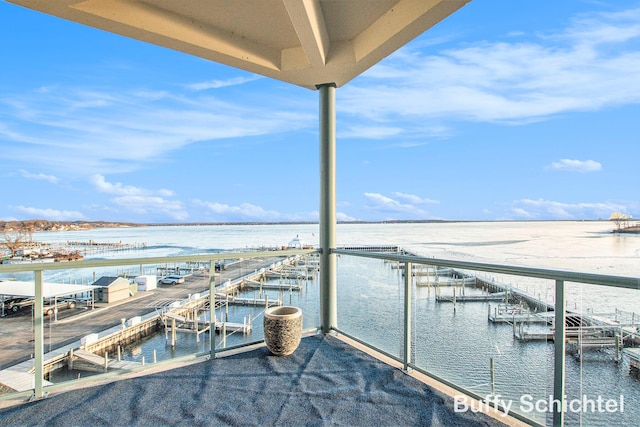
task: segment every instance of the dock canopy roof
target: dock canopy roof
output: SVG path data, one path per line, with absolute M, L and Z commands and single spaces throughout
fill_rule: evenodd
M 82 293 L 88 291 L 94 290 L 95 287 L 88 285 L 67 284 L 57 283 L 51 283 L 45 282 L 43 285 L 43 298 L 48 298 L 59 297 Z M 35 283 L 26 281 L 0 281 L 0 295 L 20 297 L 35 297 Z
M 6 0 L 13 3 L 93 27 L 190 54 L 275 79 L 312 89 L 321 84 L 332 83 L 340 87 L 456 11 L 471 0 L 261 0 L 257 1 L 211 0 Z

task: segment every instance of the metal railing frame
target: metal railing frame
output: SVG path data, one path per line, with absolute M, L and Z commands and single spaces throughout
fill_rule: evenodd
M 167 257 L 143 257 L 100 260 L 86 260 L 61 263 L 32 263 L 0 265 L 0 273 L 33 272 L 35 285 L 34 306 L 34 388 L 32 398 L 38 399 L 46 396 L 44 384 L 44 328 L 43 291 L 43 279 L 44 271 L 61 270 L 70 270 L 91 268 L 141 265 L 158 265 L 168 263 L 195 262 L 208 262 L 213 266 L 216 260 L 256 258 L 282 256 L 304 255 L 318 252 L 314 249 L 287 249 L 289 250 L 239 252 L 231 253 L 225 252 L 214 254 L 177 256 Z M 211 296 L 215 294 L 214 268 L 209 268 L 209 290 Z M 211 339 L 209 353 L 211 358 L 215 358 L 215 340 Z
M 472 262 L 423 257 L 412 255 L 366 252 L 350 250 L 333 249 L 334 254 L 394 261 L 404 263 L 405 272 L 411 271 L 412 264 L 418 264 L 459 269 L 555 280 L 555 293 L 554 316 L 555 324 L 563 327 L 556 327 L 554 333 L 554 373 L 553 396 L 554 401 L 560 402 L 559 408 L 564 408 L 565 396 L 565 320 L 566 312 L 565 289 L 565 282 L 570 282 L 620 288 L 640 290 L 640 278 L 573 272 L 567 271 Z M 414 369 L 472 397 L 480 400 L 484 398 L 421 368 L 415 365 L 411 359 L 411 274 L 405 274 L 404 285 L 404 310 L 403 353 L 401 358 L 383 351 L 368 343 L 358 339 L 335 327 L 336 331 L 403 364 L 405 370 Z M 553 426 L 564 426 L 564 411 L 553 411 Z M 532 425 L 540 424 L 514 411 L 512 416 Z
M 144 257 L 102 260 L 87 260 L 64 263 L 18 264 L 0 265 L 0 273 L 34 272 L 36 302 L 34 312 L 34 332 L 35 386 L 32 395 L 35 399 L 46 396 L 43 380 L 44 332 L 42 283 L 44 271 L 140 265 L 148 265 L 199 261 L 214 264 L 216 260 L 256 258 L 274 256 L 306 255 L 320 252 L 316 249 L 291 249 L 282 251 L 268 251 L 242 252 L 164 257 Z M 555 280 L 555 325 L 565 325 L 565 282 L 570 282 L 629 289 L 640 290 L 640 278 L 573 272 L 567 271 L 472 262 L 422 257 L 413 255 L 367 252 L 342 249 L 332 249 L 331 254 L 395 261 L 405 264 L 405 271 L 411 271 L 412 264 L 417 264 L 537 278 Z M 393 355 L 336 327 L 330 329 L 401 363 L 405 371 L 413 369 L 478 400 L 484 400 L 481 396 L 434 374 L 416 365 L 411 358 L 411 312 L 412 284 L 411 275 L 405 273 L 403 302 L 404 308 L 403 353 L 401 357 Z M 555 328 L 554 351 L 554 399 L 564 403 L 565 360 L 565 328 Z M 560 411 L 553 411 L 553 426 L 560 426 L 564 425 L 564 414 Z M 516 418 L 533 425 L 540 425 L 536 422 L 518 413 L 512 413 Z M 215 293 L 214 271 L 210 271 L 210 295 Z M 210 356 L 214 359 L 216 352 L 214 340 L 210 340 L 211 344 Z M 327 333 L 323 328 L 327 319 L 321 318 L 321 324 L 316 328 Z M 46 390 L 58 388 L 62 386 L 47 386 Z M 333 312 L 326 315 L 337 318 L 337 313 Z M 261 342 L 257 341 L 252 343 L 235 346 L 240 347 Z M 220 351 L 224 351 L 235 348 L 230 347 Z M 26 393 L 17 393 L 12 395 L 23 395 Z M 203 353 L 186 357 L 199 356 Z

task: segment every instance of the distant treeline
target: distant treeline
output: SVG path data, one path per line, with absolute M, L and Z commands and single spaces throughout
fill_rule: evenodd
M 0 221 L 0 233 L 17 232 L 63 231 L 68 230 L 84 230 L 98 228 L 152 227 L 155 226 L 209 226 L 242 225 L 317 225 L 318 221 L 266 222 L 255 221 L 251 222 L 201 222 L 159 223 L 141 223 L 125 222 L 103 221 L 53 221 L 41 219 L 34 219 L 30 220 Z M 415 223 L 450 223 L 473 222 L 515 222 L 506 220 L 497 221 L 485 220 L 481 221 L 467 220 L 451 220 L 430 219 L 426 220 L 395 220 L 373 221 L 338 221 L 338 224 L 392 224 Z M 626 232 L 638 232 L 631 227 L 624 230 Z
M 145 225 L 141 224 L 120 222 L 96 221 L 52 221 L 40 219 L 34 219 L 32 220 L 0 221 L 0 232 L 6 233 L 9 232 L 26 232 L 28 233 L 46 231 L 81 230 L 100 228 L 140 227 Z

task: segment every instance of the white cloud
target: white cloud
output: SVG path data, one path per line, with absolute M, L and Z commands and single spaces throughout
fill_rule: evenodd
M 407 215 L 413 218 L 424 218 L 428 213 L 415 205 L 436 203 L 438 202 L 428 199 L 423 199 L 418 196 L 399 193 L 392 193 L 395 197 L 395 199 L 378 193 L 364 193 L 364 195 L 368 201 L 367 209 L 378 211 L 382 213 L 399 214 Z
M 170 197 L 174 195 L 173 191 L 165 189 L 155 190 L 150 190 L 128 185 L 124 185 L 121 183 L 111 183 L 106 181 L 105 177 L 99 174 L 95 174 L 90 178 L 90 182 L 100 191 L 104 193 L 126 196 L 153 195 L 159 195 L 165 197 Z
M 194 143 L 284 133 L 312 127 L 318 121 L 313 111 L 308 113 L 291 103 L 267 109 L 248 104 L 225 102 L 211 96 L 174 93 L 163 91 L 131 91 L 116 89 L 102 92 L 98 90 L 59 86 L 46 92 L 24 91 L 15 94 L 5 93 L 0 97 L 0 107 L 11 120 L 0 123 L 0 134 L 7 143 L 0 153 L 0 158 L 35 165 L 41 164 L 65 174 L 114 173 L 128 172 L 162 160 L 181 148 Z
M 372 126 L 390 121 L 413 120 L 420 118 L 437 123 L 447 120 L 512 123 L 516 124 L 542 120 L 561 113 L 598 110 L 606 107 L 640 103 L 640 81 L 637 77 L 640 61 L 637 42 L 640 38 L 640 10 L 629 10 L 622 13 L 581 15 L 563 32 L 552 34 L 537 34 L 526 43 L 509 38 L 504 41 L 484 41 L 427 55 L 409 45 L 371 69 L 340 91 L 340 111 L 373 122 Z
M 510 210 L 511 216 L 520 219 L 534 219 L 538 218 L 538 214 L 530 212 L 522 208 L 514 208 Z
M 115 196 L 111 199 L 111 202 L 131 212 L 138 214 L 148 214 L 161 213 L 176 220 L 185 220 L 190 216 L 181 201 L 166 199 L 175 195 L 173 191 L 165 189 L 155 190 L 151 190 L 119 183 L 111 183 L 107 181 L 104 176 L 97 174 L 91 177 L 91 182 L 98 191 Z
M 556 219 L 560 220 L 608 218 L 611 213 L 617 211 L 627 211 L 626 207 L 620 204 L 607 202 L 595 203 L 569 203 L 540 199 L 523 199 L 512 202 L 513 206 L 510 210 L 513 219 Z
M 262 76 L 257 75 L 253 75 L 250 77 L 238 77 L 232 78 L 225 80 L 213 80 L 186 85 L 187 88 L 197 91 L 200 91 L 210 89 L 216 89 L 233 86 L 241 85 L 245 83 L 257 80 L 262 78 Z
M 439 204 L 439 201 L 431 199 L 422 198 L 416 195 L 408 194 L 397 192 L 393 192 L 392 195 L 399 199 L 408 203 L 415 204 Z
M 242 203 L 235 206 L 217 202 L 194 200 L 194 204 L 205 208 L 208 214 L 212 215 L 214 221 L 222 222 L 227 221 L 234 221 L 279 222 L 312 221 L 317 221 L 319 216 L 317 211 L 294 213 L 282 213 L 277 211 L 265 209 L 257 205 L 249 203 Z M 351 218 L 344 215 L 341 217 Z
M 176 220 L 185 220 L 190 217 L 182 202 L 174 200 L 168 200 L 158 196 L 127 195 L 113 198 L 112 201 L 116 204 L 134 213 L 144 215 L 157 213 L 161 213 Z
M 43 209 L 42 208 L 26 207 L 21 205 L 12 207 L 11 208 L 19 212 L 23 215 L 33 218 L 63 221 L 83 220 L 85 217 L 81 212 L 75 211 L 70 211 L 47 208 Z
M 580 161 L 582 160 L 562 159 L 558 162 L 554 162 L 547 168 L 553 170 L 558 170 L 574 172 L 590 172 L 599 171 L 602 169 L 602 165 L 598 162 L 592 160 Z
M 338 138 L 356 138 L 379 139 L 386 139 L 401 134 L 404 130 L 398 127 L 376 126 L 349 126 L 346 130 L 342 131 L 338 134 Z
M 219 215 L 226 217 L 230 215 L 237 217 L 258 219 L 261 220 L 275 220 L 281 216 L 280 212 L 266 210 L 259 206 L 248 203 L 243 203 L 237 206 L 232 206 L 215 202 L 209 202 L 204 205 L 209 209 L 212 214 Z
M 29 179 L 40 180 L 44 180 L 49 182 L 55 184 L 58 182 L 58 178 L 56 176 L 43 174 L 44 173 L 34 174 L 30 173 L 26 170 L 20 169 L 19 171 L 22 176 Z
M 356 218 L 353 217 L 342 212 L 337 212 L 336 215 L 336 221 L 356 221 Z

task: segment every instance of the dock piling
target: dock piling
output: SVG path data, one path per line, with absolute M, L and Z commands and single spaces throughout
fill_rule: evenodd
M 226 348 L 226 321 L 222 326 L 222 348 Z
M 172 349 L 175 348 L 176 340 L 176 319 L 174 318 L 172 318 L 171 329 L 171 345 Z
M 490 357 L 490 375 L 491 395 L 494 396 L 495 396 L 495 388 L 494 365 L 494 361 L 493 357 Z

